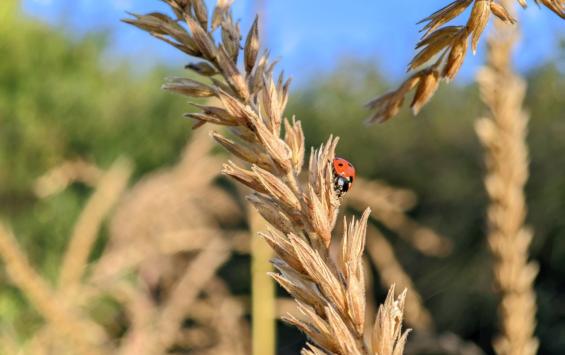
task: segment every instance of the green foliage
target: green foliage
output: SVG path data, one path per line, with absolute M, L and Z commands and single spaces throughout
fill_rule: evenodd
M 190 123 L 180 118 L 187 105 L 181 98 L 166 94 L 159 89 L 164 77 L 173 71 L 161 68 L 145 74 L 134 74 L 128 68 L 128 63 L 103 62 L 106 39 L 103 35 L 95 34 L 74 40 L 61 31 L 47 26 L 18 18 L 9 26 L 3 27 L 0 43 L 0 216 L 11 223 L 33 262 L 43 273 L 54 279 L 72 227 L 90 192 L 90 188 L 76 185 L 59 195 L 42 200 L 35 197 L 32 190 L 35 180 L 45 172 L 68 159 L 83 158 L 105 168 L 121 154 L 134 160 L 137 175 L 175 161 L 190 132 Z M 17 293 L 3 287 L 0 291 L 0 305 L 4 310 L 22 303 L 13 298 Z M 5 275 L 0 274 L 0 283 L 5 284 Z

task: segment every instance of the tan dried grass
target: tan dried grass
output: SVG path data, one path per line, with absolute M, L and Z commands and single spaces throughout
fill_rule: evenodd
M 331 163 L 338 140 L 331 137 L 319 149 L 311 151 L 306 182 L 300 182 L 298 176 L 302 171 L 305 153 L 304 138 L 300 122 L 283 118 L 290 82 L 281 74 L 277 79 L 273 79 L 274 63 L 269 63 L 268 53 L 260 54 L 258 23 L 257 18 L 246 37 L 243 55 L 244 71 L 238 70 L 237 61 L 240 54 L 240 29 L 232 18 L 230 9 L 231 1 L 220 1 L 214 9 L 210 22 L 207 8 L 202 1 L 166 0 L 177 18 L 160 13 L 136 15 L 125 21 L 174 46 L 185 53 L 204 60 L 206 64 L 196 63 L 187 67 L 206 77 L 202 80 L 174 79 L 165 84 L 162 88 L 192 97 L 214 97 L 221 101 L 219 105 L 194 105 L 202 111 L 187 116 L 195 120 L 196 128 L 208 123 L 226 126 L 233 135 L 229 138 L 219 133 L 211 134 L 214 139 L 243 162 L 242 166 L 232 162 L 224 166 L 223 173 L 249 187 L 253 191 L 247 198 L 276 230 L 261 234 L 277 254 L 273 261 L 278 272 L 272 275 L 296 300 L 300 310 L 308 317 L 308 321 L 301 321 L 292 317 L 285 319 L 307 334 L 311 343 L 304 352 L 319 353 L 323 351 L 340 354 L 402 354 L 406 334 L 400 331 L 404 299 L 403 295 L 395 302 L 391 294 L 377 317 L 372 342 L 365 342 L 365 288 L 362 258 L 365 242 L 365 231 L 369 210 L 365 212 L 359 221 L 353 220 L 345 224 L 339 257 L 330 257 L 329 248 L 340 202 L 333 189 Z M 213 34 L 216 28 L 221 28 L 221 41 L 216 45 Z M 281 138 L 281 129 L 284 124 L 285 135 Z
M 172 170 L 171 179 L 178 195 L 187 192 L 182 199 L 168 200 L 173 204 L 157 203 L 161 213 L 180 217 L 171 221 L 160 219 L 154 220 L 126 211 L 128 204 L 121 201 L 119 214 L 135 219 L 146 218 L 145 223 L 134 228 L 117 228 L 110 233 L 110 240 L 100 259 L 87 266 L 87 258 L 90 254 L 104 216 L 123 193 L 130 171 L 129 165 L 122 160 L 117 162 L 106 172 L 102 172 L 95 190 L 75 226 L 60 273 L 61 278 L 58 289 L 52 289 L 44 278 L 35 272 L 7 229 L 0 229 L 0 253 L 11 278 L 44 318 L 45 322 L 26 344 L 14 345 L 23 354 L 162 354 L 173 345 L 201 349 L 202 353 L 244 355 L 248 348 L 243 339 L 243 313 L 238 301 L 234 300 L 224 286 L 219 285 L 214 275 L 229 255 L 232 244 L 227 238 L 234 235 L 241 245 L 241 230 L 221 231 L 215 220 L 239 221 L 241 215 L 232 199 L 211 185 L 220 163 L 209 154 L 210 144 L 206 133 L 199 135 L 188 145 L 180 164 Z M 91 314 L 91 307 L 103 297 L 113 297 L 125 311 L 128 329 L 125 335 L 116 337 L 115 331 Z M 196 327 L 183 327 L 183 320 L 191 318 L 191 308 L 198 302 L 208 302 L 216 309 L 225 308 L 230 316 L 199 321 Z M 151 270 L 158 279 L 170 278 L 171 282 L 158 301 L 154 297 L 146 270 Z M 202 173 L 193 185 L 183 181 L 190 171 L 188 160 L 197 161 Z M 160 264 L 146 265 L 147 259 L 164 260 L 173 265 L 174 275 L 167 275 L 169 268 L 160 269 Z M 221 328 L 237 323 L 238 327 L 228 334 L 238 333 L 235 340 L 227 342 Z M 177 223 L 192 215 L 200 219 L 195 223 Z M 199 200 L 207 197 L 208 209 L 199 207 Z M 214 295 L 206 294 L 206 289 L 215 284 Z M 137 239 L 132 235 L 116 233 L 116 231 L 139 233 Z M 151 191 L 163 192 L 163 189 L 149 190 L 149 197 L 156 197 Z M 207 333 L 206 340 L 196 335 Z M 188 251 L 188 256 L 177 256 Z M 141 207 L 156 207 L 146 204 Z M 182 208 L 182 217 L 177 211 Z M 182 204 L 187 198 L 190 203 Z M 146 190 L 133 188 L 138 192 Z M 4 331 L 3 336 L 10 338 Z
M 120 204 L 110 226 L 111 239 L 105 252 L 95 266 L 90 281 L 94 286 L 121 297 L 124 306 L 139 305 L 130 311 L 132 325 L 119 350 L 125 354 L 161 354 L 171 347 L 179 346 L 194 349 L 196 353 L 221 353 L 218 347 L 229 348 L 225 343 L 221 327 L 223 323 L 209 318 L 198 321 L 197 326 L 183 327 L 183 323 L 188 319 L 194 320 L 193 312 L 203 300 L 203 294 L 210 283 L 216 283 L 214 276 L 219 267 L 227 260 L 234 238 L 240 250 L 243 231 L 231 230 L 221 230 L 218 222 L 241 224 L 242 214 L 233 199 L 224 191 L 213 184 L 221 164 L 217 157 L 210 154 L 211 143 L 206 131 L 196 132 L 184 151 L 180 164 L 148 175 L 129 191 Z M 140 284 L 130 288 L 129 295 L 124 296 L 116 287 L 130 272 L 136 272 L 140 278 Z M 236 307 L 225 290 L 221 294 L 230 305 L 229 309 Z M 241 311 L 233 313 L 230 321 L 242 321 L 242 316 Z M 231 346 L 233 354 L 244 354 L 247 350 L 238 345 L 237 349 Z M 160 296 L 158 301 L 149 295 L 157 290 Z M 222 303 L 217 299 L 214 304 L 219 307 Z
M 16 286 L 22 291 L 32 304 L 47 321 L 53 324 L 58 336 L 66 338 L 69 344 L 85 354 L 100 354 L 104 353 L 103 343 L 106 337 L 103 331 L 95 324 L 91 322 L 78 310 L 61 297 L 57 297 L 56 293 L 41 276 L 36 273 L 21 250 L 10 230 L 0 223 L 0 254 L 6 266 L 7 273 Z
M 142 274 L 150 275 L 161 274 L 158 268 L 170 266 L 174 269 L 176 261 L 182 262 L 187 257 L 174 255 L 180 253 L 200 250 L 211 239 L 218 235 L 237 234 L 237 231 L 221 231 L 218 221 L 237 224 L 243 219 L 242 214 L 236 202 L 222 189 L 213 184 L 213 180 L 217 177 L 221 162 L 219 158 L 210 154 L 212 145 L 206 132 L 202 131 L 194 134 L 184 151 L 181 160 L 177 165 L 151 173 L 141 179 L 121 200 L 114 215 L 111 219 L 109 228 L 111 237 L 106 251 L 94 267 L 92 279 L 98 283 L 107 283 L 132 269 L 139 268 Z M 176 279 L 178 275 L 161 276 Z M 230 243 L 230 238 L 225 238 L 225 243 Z M 176 274 L 183 268 L 177 268 Z
M 494 345 L 498 355 L 530 355 L 537 353 L 538 341 L 534 335 L 536 307 L 535 294 L 533 286 L 538 270 L 538 264 L 528 260 L 528 250 L 534 233 L 525 225 L 526 207 L 524 187 L 528 177 L 528 151 L 526 141 L 528 115 L 522 107 L 526 89 L 526 82 L 513 72 L 511 64 L 511 53 L 518 35 L 516 30 L 511 30 L 496 22 L 496 31 L 489 40 L 488 63 L 480 72 L 477 79 L 480 87 L 482 99 L 489 111 L 488 116 L 477 121 L 476 131 L 485 149 L 487 172 L 485 183 L 490 202 L 488 213 L 489 230 L 488 241 L 494 260 L 494 269 L 495 283 L 501 298 L 499 308 L 501 328 L 501 333 Z M 509 7 L 511 1 L 504 1 Z
M 408 71 L 417 70 L 396 89 L 370 101 L 367 106 L 372 112 L 371 116 L 367 119 L 367 123 L 382 123 L 397 115 L 407 95 L 413 90 L 415 91 L 410 106 L 414 115 L 418 114 L 422 107 L 431 99 L 438 87 L 441 80 L 451 81 L 456 76 L 464 61 L 470 39 L 472 52 L 476 53 L 478 43 L 491 15 L 508 24 L 515 24 L 516 20 L 511 16 L 506 7 L 510 5 L 507 1 L 481 0 L 456 0 L 421 21 L 424 25 L 421 31 L 425 33 L 415 47 L 418 51 L 408 66 Z M 536 4 L 542 4 L 562 18 L 565 18 L 565 0 L 536 0 Z M 465 25 L 455 26 L 443 26 L 464 12 L 467 8 L 471 8 L 470 14 Z M 517 0 L 524 8 L 527 4 L 525 0 Z
M 206 246 L 199 254 L 196 258 L 187 268 L 182 277 L 177 283 L 158 317 L 156 325 L 159 339 L 158 344 L 160 350 L 155 353 L 162 353 L 173 344 L 176 337 L 176 330 L 180 328 L 183 320 L 187 311 L 198 296 L 201 290 L 213 277 L 218 267 L 227 260 L 229 255 L 227 247 L 221 239 L 218 237 L 208 242 Z
M 71 184 L 75 182 L 81 182 L 91 187 L 95 187 L 102 175 L 102 171 L 97 166 L 82 159 L 66 161 L 51 169 L 36 180 L 34 187 L 34 191 L 37 196 L 44 198 L 61 192 Z
M 71 288 L 79 282 L 84 272 L 89 254 L 96 239 L 104 217 L 108 212 L 111 207 L 115 204 L 125 189 L 130 176 L 132 168 L 130 162 L 124 159 L 118 159 L 113 165 L 100 179 L 95 191 L 80 215 L 74 227 L 69 244 L 64 256 L 59 277 L 59 287 L 65 289 Z

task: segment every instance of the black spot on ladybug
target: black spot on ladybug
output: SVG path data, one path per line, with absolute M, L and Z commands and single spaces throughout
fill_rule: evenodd
M 339 163 L 338 166 L 341 167 L 343 166 L 343 163 Z

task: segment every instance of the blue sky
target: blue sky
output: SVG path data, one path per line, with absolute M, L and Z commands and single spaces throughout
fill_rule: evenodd
M 392 80 L 400 80 L 404 75 L 404 69 L 413 54 L 412 49 L 418 38 L 418 21 L 449 2 L 445 0 L 408 0 L 396 1 L 374 0 L 262 0 L 265 11 L 265 32 L 273 55 L 281 57 L 281 68 L 294 77 L 309 81 L 322 71 L 329 71 L 339 66 L 343 58 L 356 57 L 372 61 Z M 22 0 L 25 13 L 66 29 L 77 36 L 90 31 L 107 31 L 110 35 L 109 56 L 134 58 L 145 67 L 165 63 L 174 65 L 188 63 L 187 58 L 165 44 L 150 38 L 145 34 L 120 22 L 126 11 L 144 13 L 165 8 L 161 1 L 154 0 Z M 559 53 L 559 38 L 565 39 L 565 23 L 548 10 L 539 8 L 530 0 L 531 6 L 526 10 L 518 9 L 520 22 L 523 27 L 523 40 L 517 51 L 516 60 L 519 71 L 524 71 L 546 61 L 557 58 Z M 248 29 L 256 10 L 257 0 L 235 0 L 234 15 L 241 20 L 242 30 Z M 458 80 L 463 82 L 473 78 L 475 72 L 482 59 L 480 50 L 476 57 L 469 55 Z M 207 1 L 210 7 L 215 2 Z

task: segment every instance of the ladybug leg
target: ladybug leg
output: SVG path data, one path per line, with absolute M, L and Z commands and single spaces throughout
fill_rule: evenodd
M 339 198 L 340 197 L 344 194 L 344 193 L 348 191 L 350 186 L 350 181 L 346 178 L 340 175 L 336 175 L 334 178 L 334 189 Z
M 334 173 L 334 177 L 333 182 L 334 186 L 334 190 L 339 198 L 342 194 L 341 186 L 339 184 L 339 175 L 335 174 L 335 171 Z

